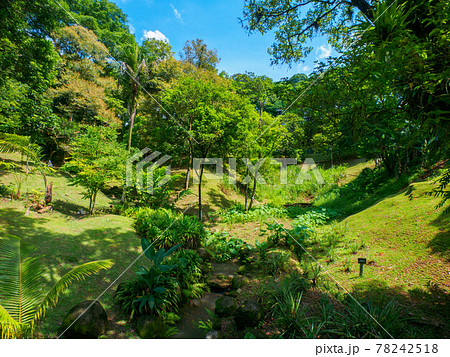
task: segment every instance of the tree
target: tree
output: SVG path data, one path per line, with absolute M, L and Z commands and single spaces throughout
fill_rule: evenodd
M 198 68 L 207 70 L 216 71 L 216 67 L 220 60 L 217 54 L 217 50 L 208 50 L 207 45 L 205 44 L 203 39 L 195 39 L 197 40 L 186 41 L 182 52 L 180 52 L 180 56 L 182 60 L 191 64 Z
M 32 337 L 38 321 L 45 317 L 47 311 L 55 306 L 61 293 L 76 281 L 81 281 L 103 269 L 109 269 L 113 264 L 113 260 L 102 260 L 85 263 L 71 270 L 60 278 L 46 294 L 42 290 L 42 278 L 44 269 L 39 257 L 32 257 L 33 249 L 26 245 L 21 238 L 14 236 L 0 237 L 0 270 L 2 274 L 0 278 L 0 332 L 2 338 L 23 338 Z
M 100 190 L 104 189 L 107 183 L 113 180 L 121 180 L 125 170 L 125 165 L 127 157 L 127 152 L 121 145 L 116 142 L 117 137 L 115 133 L 112 129 L 105 127 L 95 127 L 85 126 L 85 132 L 80 134 L 71 144 L 70 150 L 71 158 L 63 167 L 65 170 L 74 174 L 73 180 L 73 184 L 83 186 L 86 190 L 83 198 L 89 199 L 89 213 L 94 215 L 97 195 Z
M 168 90 L 164 94 L 162 101 L 163 105 L 167 110 L 181 125 L 186 131 L 180 128 L 175 131 L 178 135 L 184 137 L 188 144 L 190 167 L 193 157 L 206 158 L 210 155 L 222 155 L 239 140 L 238 137 L 243 137 L 248 121 L 247 115 L 248 104 L 231 89 L 230 82 L 208 71 L 200 72 L 195 76 L 186 76 L 181 78 Z M 203 219 L 202 202 L 202 181 L 204 169 L 204 165 L 200 166 L 198 191 L 199 199 L 199 219 Z M 189 178 L 189 168 L 186 177 Z M 178 125 L 173 122 L 174 127 Z
M 327 35 L 331 44 L 337 49 L 343 49 L 351 33 L 351 27 L 356 21 L 365 17 L 370 20 L 374 19 L 373 13 L 372 0 L 298 0 L 294 1 L 274 0 L 245 0 L 243 14 L 242 25 L 250 34 L 257 31 L 263 34 L 275 30 L 275 42 L 268 51 L 272 56 L 272 63 L 277 64 L 298 62 L 309 54 L 313 48 L 305 45 L 310 38 L 317 36 Z M 359 14 L 353 14 L 359 10 Z

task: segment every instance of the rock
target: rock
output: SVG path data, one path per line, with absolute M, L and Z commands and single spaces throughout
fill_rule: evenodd
M 215 307 L 215 314 L 219 316 L 220 317 L 232 316 L 238 306 L 237 305 L 236 299 L 233 298 L 228 296 L 223 296 L 216 300 Z
M 223 292 L 230 289 L 232 279 L 227 277 L 223 275 L 215 275 L 217 276 L 212 276 L 210 282 L 209 280 L 209 285 L 212 292 Z
M 205 334 L 205 339 L 219 339 L 219 335 L 218 331 L 210 331 Z
M 263 316 L 262 309 L 260 305 L 256 301 L 252 300 L 247 300 L 234 312 L 234 319 L 236 323 L 238 329 L 241 330 L 247 327 L 256 327 Z
M 96 338 L 105 333 L 107 327 L 108 319 L 106 312 L 100 303 L 96 301 L 89 300 L 78 304 L 72 308 L 63 320 L 59 332 L 62 335 L 67 338 Z
M 197 251 L 201 259 L 205 260 L 206 261 L 211 259 L 211 254 L 204 248 L 199 248 Z
M 136 325 L 136 328 L 139 336 L 144 339 L 158 338 L 162 338 L 166 337 L 166 333 L 167 327 L 166 323 L 162 320 L 152 316 L 144 315 L 139 318 Z
M 231 287 L 233 290 L 237 290 L 241 288 L 245 285 L 248 284 L 248 280 L 246 277 L 239 275 L 234 277 L 231 283 Z

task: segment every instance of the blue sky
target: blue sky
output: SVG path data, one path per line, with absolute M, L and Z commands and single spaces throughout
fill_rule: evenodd
M 229 74 L 242 73 L 246 71 L 253 72 L 259 75 L 266 75 L 276 80 L 299 73 L 309 74 L 313 68 L 315 60 L 324 58 L 331 54 L 335 54 L 328 45 L 325 38 L 315 39 L 312 43 L 315 49 L 303 63 L 295 64 L 290 69 L 288 65 L 278 66 L 270 66 L 270 56 L 267 51 L 274 39 L 273 32 L 263 36 L 258 33 L 248 36 L 237 19 L 242 16 L 243 0 L 224 0 L 218 1 L 196 0 L 171 0 L 167 1 L 157 0 L 112 0 L 129 16 L 129 24 L 139 42 L 143 40 L 145 36 L 168 40 L 178 58 L 178 54 L 186 41 L 198 38 L 204 39 L 209 48 L 218 50 L 218 54 L 221 60 L 218 66 L 219 72 L 223 70 Z

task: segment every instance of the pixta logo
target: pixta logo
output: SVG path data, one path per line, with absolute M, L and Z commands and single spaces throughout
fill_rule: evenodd
M 135 179 L 136 189 L 142 192 L 145 191 L 150 194 L 153 194 L 155 188 L 161 187 L 170 180 L 171 172 L 171 167 L 169 164 L 166 169 L 165 176 L 155 184 L 154 175 L 155 170 L 171 159 L 171 156 L 165 155 L 160 158 L 155 162 L 152 162 L 163 153 L 157 151 L 151 152 L 150 148 L 145 148 L 128 159 L 126 165 L 126 186 L 133 186 L 133 182 Z M 144 169 L 146 173 L 146 182 L 144 185 Z M 134 172 L 133 168 L 135 168 L 135 176 Z

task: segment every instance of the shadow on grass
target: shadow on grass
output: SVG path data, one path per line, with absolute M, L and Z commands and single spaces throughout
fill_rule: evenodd
M 430 223 L 439 229 L 439 233 L 436 234 L 430 241 L 426 247 L 431 248 L 432 253 L 437 254 L 443 256 L 449 263 L 450 259 L 450 214 L 446 215 L 442 214 L 437 218 Z
M 393 299 L 402 307 L 409 320 L 409 324 L 413 327 L 418 338 L 450 338 L 450 326 L 448 322 L 448 316 L 450 316 L 450 293 L 436 285 L 429 285 L 422 288 L 415 288 L 406 292 L 399 286 L 388 286 L 386 282 L 374 279 L 374 280 L 360 282 L 355 284 L 350 292 L 352 296 L 360 300 L 367 298 L 376 303 Z

